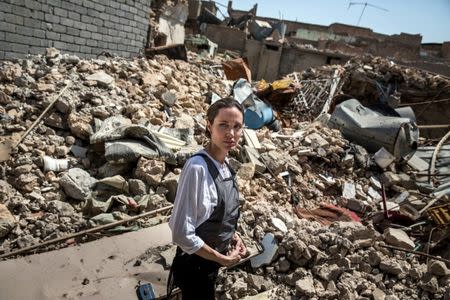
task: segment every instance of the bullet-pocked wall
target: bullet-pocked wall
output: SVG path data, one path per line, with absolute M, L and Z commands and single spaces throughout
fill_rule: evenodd
M 47 47 L 54 47 L 65 53 L 75 54 L 84 58 L 95 57 L 104 51 L 124 57 L 131 57 L 141 53 L 146 43 L 149 20 L 148 16 L 151 0 L 4 0 L 0 0 L 0 59 L 22 58 L 29 54 L 42 54 Z

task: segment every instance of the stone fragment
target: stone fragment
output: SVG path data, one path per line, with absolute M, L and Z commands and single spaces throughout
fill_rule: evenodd
M 85 171 L 79 168 L 72 168 L 65 173 L 60 180 L 60 184 L 64 190 L 67 195 L 75 199 L 82 200 L 86 200 L 91 197 L 91 189 L 93 188 L 97 181 L 96 179 L 92 177 Z
M 277 218 L 271 218 L 271 222 L 274 227 L 278 230 L 284 233 L 286 233 L 288 230 L 287 226 L 285 224 L 281 219 Z
M 336 281 L 339 276 L 343 273 L 343 271 L 339 266 L 335 264 L 330 264 L 332 265 L 325 264 L 319 268 L 318 273 L 317 271 L 317 276 L 328 282 L 332 281 Z
M 242 179 L 245 180 L 251 180 L 253 177 L 255 173 L 255 164 L 251 162 L 247 162 L 249 163 L 243 163 L 240 167 L 237 173 L 237 176 Z
M 301 294 L 299 295 L 304 295 L 309 297 L 313 296 L 316 292 L 314 285 L 314 282 L 312 277 L 308 276 L 298 280 L 295 284 L 295 286 L 296 290 Z
M 99 71 L 86 77 L 86 80 L 89 81 L 96 81 L 98 86 L 100 87 L 104 87 L 106 88 L 111 86 L 114 82 L 114 78 L 103 71 Z
M 243 149 L 242 154 L 244 158 L 244 161 L 253 163 L 255 165 L 255 169 L 256 171 L 261 173 L 265 172 L 266 168 L 265 164 L 263 163 L 259 160 L 260 156 L 259 151 L 254 148 L 244 145 Z
M 2 238 L 8 234 L 14 227 L 16 224 L 16 220 L 15 218 L 4 204 L 0 204 L 0 238 Z
M 400 229 L 392 228 L 388 228 L 384 231 L 383 235 L 386 242 L 391 245 L 411 250 L 414 249 L 415 245 L 414 243 L 404 231 Z
M 256 289 L 257 291 L 266 290 L 270 289 L 273 285 L 270 281 L 266 280 L 263 276 L 261 276 L 249 273 L 247 279 L 248 284 L 252 287 Z
M 177 190 L 179 175 L 170 172 L 161 180 L 161 185 L 167 188 L 168 189 L 167 200 L 172 203 L 174 202 Z
M 106 162 L 105 164 L 101 166 L 98 170 L 98 175 L 103 178 L 106 177 L 111 177 L 117 175 L 122 175 L 126 173 L 130 170 L 131 170 L 131 167 L 129 163 Z
M 128 193 L 129 192 L 129 188 L 128 183 L 121 175 L 115 175 L 115 176 L 103 178 L 103 179 L 98 180 L 97 185 L 97 187 L 105 186 L 106 187 L 112 188 L 120 192 Z
M 379 288 L 375 288 L 375 289 L 372 293 L 373 300 L 385 300 L 386 294 L 381 290 Z
M 445 276 L 450 275 L 450 270 L 449 270 L 444 262 L 436 260 L 431 260 L 428 265 L 428 272 L 429 272 L 434 275 L 441 276 Z
M 289 261 L 284 257 L 281 257 L 277 262 L 275 266 L 275 268 L 278 272 L 283 273 L 285 273 L 289 271 L 291 265 Z
M 138 162 L 136 167 L 135 174 L 136 177 L 143 180 L 152 187 L 156 187 L 160 184 L 162 179 L 165 172 L 165 163 L 160 161 L 154 160 L 149 160 L 141 157 Z
M 402 273 L 403 271 L 402 267 L 401 266 L 398 262 L 393 259 L 386 259 L 381 261 L 379 266 L 381 270 L 386 272 L 387 273 L 395 275 L 398 275 Z
M 78 113 L 73 112 L 69 114 L 67 121 L 72 134 L 81 139 L 88 140 L 90 136 L 93 132 L 92 128 L 90 124 L 91 120 L 92 120 L 92 116 L 78 114 Z
M 382 147 L 374 154 L 373 158 L 375 162 L 380 168 L 384 169 L 390 165 L 395 160 L 395 156 L 394 156 L 390 153 L 384 148 Z
M 167 91 L 161 95 L 161 100 L 160 98 L 161 103 L 162 103 L 166 106 L 171 107 L 176 103 L 177 99 L 177 95 L 169 91 Z
M 306 143 L 311 145 L 314 148 L 325 148 L 325 149 L 329 147 L 329 143 L 321 136 L 317 133 L 313 133 L 305 137 L 305 141 Z
M 129 179 L 128 184 L 129 182 L 129 186 L 130 192 L 132 195 L 144 195 L 147 193 L 147 189 L 146 185 L 142 180 L 138 179 Z
M 74 215 L 76 211 L 75 210 L 72 205 L 69 204 L 69 203 L 57 200 L 53 200 L 55 201 L 50 201 L 48 204 L 48 210 L 53 213 L 56 213 L 63 217 L 69 217 Z
M 346 199 L 351 199 L 355 198 L 356 194 L 356 188 L 354 184 L 349 182 L 345 182 L 342 189 L 342 197 Z

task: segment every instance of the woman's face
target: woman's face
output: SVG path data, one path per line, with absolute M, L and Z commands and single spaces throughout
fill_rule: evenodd
M 211 136 L 211 143 L 225 152 L 227 152 L 232 149 L 235 148 L 242 134 L 243 128 L 243 117 L 242 113 L 238 108 L 234 107 L 230 107 L 226 108 L 221 108 L 218 113 L 214 119 L 212 124 L 208 121 L 208 128 L 210 132 Z

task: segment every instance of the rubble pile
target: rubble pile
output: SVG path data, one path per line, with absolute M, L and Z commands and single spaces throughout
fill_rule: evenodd
M 295 296 L 305 299 L 439 299 L 450 295 L 450 271 L 444 262 L 430 259 L 428 264 L 418 261 L 417 257 L 382 247 L 387 244 L 411 249 L 415 244 L 401 229 L 386 229 L 383 233 L 379 233 L 372 226 L 354 222 L 336 222 L 326 228 L 317 222 L 299 219 L 295 215 L 272 204 L 259 202 L 246 205 L 247 209 L 243 214 L 243 231 L 254 235 L 254 239 L 261 239 L 266 232 L 274 235 L 275 243 L 271 246 L 277 248 L 273 255 L 268 258 L 262 266 L 252 269 L 234 269 L 226 270 L 220 277 L 218 288 L 221 299 L 242 299 L 246 296 L 258 294 L 269 290 L 273 292 L 269 299 L 286 299 Z
M 205 114 L 211 92 L 223 97 L 231 94 L 232 82 L 225 81 L 220 65 L 222 57 L 211 60 L 189 53 L 189 63 L 159 55 L 151 59 L 137 58 L 130 60 L 111 58 L 87 60 L 61 53 L 55 49 L 47 49 L 45 55 L 14 61 L 5 61 L 0 66 L 0 254 L 97 226 L 170 205 L 174 198 L 179 174 L 186 158 L 205 144 Z M 267 239 L 270 245 L 265 260 L 253 261 L 225 271 L 219 278 L 218 293 L 222 299 L 238 299 L 268 291 L 273 299 L 285 299 L 293 295 L 304 299 L 421 299 L 450 297 L 450 271 L 443 261 L 424 259 L 385 247 L 389 245 L 411 250 L 424 245 L 424 234 L 416 234 L 421 230 L 429 233 L 433 228 L 428 221 L 412 228 L 375 219 L 383 209 L 383 184 L 390 208 L 401 203 L 408 204 L 409 217 L 425 207 L 427 198 L 420 191 L 413 177 L 408 175 L 411 167 L 392 162 L 383 169 L 376 164 L 376 159 L 362 147 L 344 139 L 339 130 L 329 128 L 321 122 L 303 122 L 303 115 L 281 114 L 285 126 L 278 132 L 262 129 L 255 131 L 245 129 L 239 148 L 231 153 L 230 163 L 237 171 L 242 207 L 239 231 L 249 248 Z M 402 78 L 404 85 L 414 81 L 405 70 L 378 57 L 371 60 L 352 61 L 344 67 L 327 67 L 312 69 L 303 74 L 303 79 L 313 79 L 334 74 L 336 68 L 344 72 L 344 88 L 357 72 L 364 71 L 367 75 Z M 138 220 L 136 226 L 121 226 L 116 232 L 134 230 L 164 221 L 168 218 L 163 215 L 155 218 Z M 19 144 L 25 133 L 48 107 L 49 112 Z M 427 78 L 438 90 L 446 83 L 445 78 Z M 46 250 L 58 248 L 64 245 L 51 245 Z M 67 244 L 80 242 L 70 239 Z
M 166 166 L 157 154 L 153 159 L 133 155 L 135 148 L 130 153 L 124 150 L 110 154 L 110 148 L 127 147 L 126 143 L 117 145 L 109 140 L 119 139 L 110 132 L 103 136 L 98 135 L 101 127 L 115 122 L 115 126 L 135 124 L 137 128 L 126 129 L 132 132 L 145 130 L 145 126 L 165 127 L 188 132 L 194 149 L 197 144 L 193 137 L 194 129 L 200 145 L 203 141 L 204 124 L 203 117 L 207 108 L 203 95 L 212 89 L 219 95 L 226 96 L 225 84 L 208 65 L 204 69 L 198 58 L 198 64 L 170 60 L 163 56 L 157 56 L 152 60 L 137 58 L 131 61 L 119 58 L 110 59 L 82 60 L 75 56 L 60 53 L 55 49 L 48 49 L 45 55 L 14 61 L 4 61 L 0 67 L 1 131 L 1 144 L 13 148 L 10 152 L 11 158 L 1 164 L 1 244 L 2 252 L 24 247 L 61 236 L 70 232 L 76 232 L 89 226 L 122 219 L 126 216 L 170 204 L 166 199 L 166 195 L 173 192 L 180 169 L 175 165 Z M 16 147 L 17 141 L 65 86 L 70 85 L 41 123 Z

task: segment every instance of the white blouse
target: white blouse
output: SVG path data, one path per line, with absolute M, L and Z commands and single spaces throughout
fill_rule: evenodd
M 204 241 L 195 234 L 195 229 L 208 219 L 211 215 L 217 203 L 218 198 L 214 180 L 210 174 L 206 163 L 203 157 L 199 156 L 195 156 L 188 160 L 185 165 L 180 176 L 173 211 L 169 222 L 169 226 L 172 232 L 172 241 L 176 244 L 185 252 L 192 255 L 204 245 Z M 210 157 L 219 171 L 220 175 L 223 179 L 230 177 L 231 174 L 225 163 L 221 164 L 209 155 L 204 149 L 198 153 L 204 153 Z

